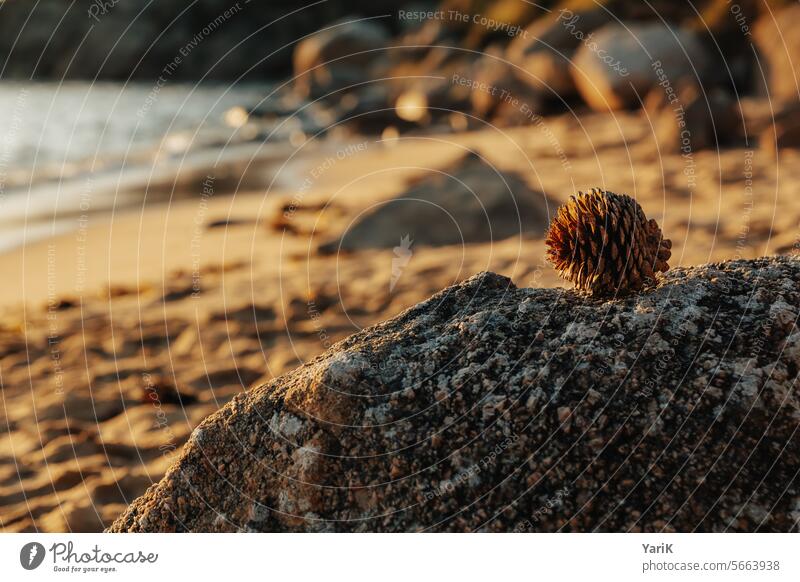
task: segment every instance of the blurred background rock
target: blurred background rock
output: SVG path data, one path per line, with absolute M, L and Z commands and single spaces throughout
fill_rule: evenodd
M 800 35 L 787 33 L 800 15 L 800 7 L 787 1 L 730 0 L 632 2 L 575 0 L 547 1 L 535 4 L 517 0 L 374 1 L 357 5 L 333 0 L 306 8 L 284 0 L 265 4 L 226 0 L 202 0 L 188 4 L 163 0 L 145 5 L 111 0 L 43 1 L 7 0 L 0 9 L 0 54 L 4 55 L 3 79 L 153 81 L 163 77 L 169 83 L 206 81 L 291 83 L 293 99 L 320 100 L 330 112 L 309 129 L 327 128 L 331 121 L 366 133 L 379 133 L 391 125 L 399 131 L 428 126 L 476 126 L 480 120 L 501 125 L 523 125 L 533 117 L 485 90 L 474 90 L 453 82 L 454 75 L 511 93 L 538 116 L 586 106 L 599 110 L 638 109 L 660 81 L 651 62 L 662 61 L 669 85 L 714 114 L 688 116 L 696 128 L 695 146 L 725 145 L 757 132 L 770 147 L 793 147 L 798 130 L 783 123 L 776 130 L 747 118 L 752 108 L 740 106 L 741 97 L 772 97 L 777 118 L 783 116 L 799 96 L 794 64 L 800 59 Z M 276 96 L 246 113 L 271 116 L 298 109 L 297 101 L 280 101 Z M 718 118 L 737 119 L 741 130 L 713 123 Z M 660 129 L 665 146 L 673 147 L 674 131 Z M 614 66 L 608 67 L 598 55 L 613 55 Z M 467 113 L 470 118 L 453 117 L 453 112 Z M 428 18 L 407 15 L 427 11 Z M 707 136 L 709 122 L 717 135 Z

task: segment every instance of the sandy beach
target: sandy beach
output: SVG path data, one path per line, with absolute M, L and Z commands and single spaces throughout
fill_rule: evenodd
M 0 255 L 0 270 L 7 278 L 0 291 L 3 314 L 0 348 L 4 410 L 0 496 L 4 531 L 97 531 L 108 525 L 135 498 L 160 479 L 195 426 L 241 391 L 288 371 L 326 350 L 333 342 L 394 315 L 447 286 L 486 270 L 510 277 L 519 287 L 551 287 L 565 284 L 544 260 L 543 232 L 533 230 L 496 240 L 483 240 L 480 228 L 462 231 L 463 243 L 425 244 L 424 233 L 445 229 L 441 216 L 413 226 L 417 239 L 402 246 L 403 222 L 396 224 L 397 249 L 384 248 L 365 215 L 382 205 L 415 204 L 408 192 L 431 180 L 444 192 L 465 167 L 490 186 L 497 175 L 518 177 L 541 204 L 542 220 L 575 191 L 597 185 L 633 195 L 673 240 L 673 265 L 695 265 L 715 261 L 792 252 L 800 208 L 797 152 L 782 152 L 777 159 L 760 151 L 737 149 L 697 153 L 691 167 L 682 155 L 664 155 L 651 140 L 646 116 L 631 114 L 549 118 L 545 126 L 363 141 L 329 146 L 290 167 L 297 186 L 215 195 L 212 168 L 204 188 L 192 198 L 76 219 L 77 229 Z M 279 167 L 271 169 L 281 184 L 289 182 Z M 339 250 L 353 242 L 359 250 Z

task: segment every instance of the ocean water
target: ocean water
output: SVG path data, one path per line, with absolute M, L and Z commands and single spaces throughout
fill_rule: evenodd
M 189 165 L 193 157 L 201 164 L 211 163 L 222 152 L 231 152 L 258 139 L 257 131 L 242 119 L 242 112 L 260 105 L 272 90 L 269 84 L 224 85 L 91 83 L 87 82 L 53 83 L 13 83 L 0 83 L 0 251 L 69 228 L 70 217 L 82 209 L 82 199 L 90 195 L 93 212 L 121 202 L 118 194 Z
M 67 83 L 0 83 L 0 166 L 5 190 L 36 181 L 71 176 L 87 169 L 101 169 L 111 164 L 119 164 L 129 160 L 133 163 L 166 142 L 166 147 L 175 147 L 189 139 L 201 142 L 220 138 L 229 127 L 224 121 L 224 113 L 234 107 L 252 108 L 271 92 L 269 84 L 244 86 L 169 84 L 160 87 L 156 84 L 130 84 L 71 82 Z

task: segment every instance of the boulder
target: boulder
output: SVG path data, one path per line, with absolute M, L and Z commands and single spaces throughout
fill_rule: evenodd
M 795 4 L 776 12 L 768 11 L 756 22 L 753 31 L 753 38 L 758 54 L 759 65 L 754 68 L 757 86 L 762 94 L 766 94 L 774 99 L 785 100 L 789 99 L 797 101 L 800 97 L 800 76 L 798 76 L 798 63 L 800 63 L 800 36 L 793 31 L 800 17 L 800 5 Z
M 315 98 L 360 83 L 371 80 L 370 68 L 385 62 L 388 57 L 382 49 L 388 45 L 390 37 L 385 29 L 374 21 L 348 18 L 333 23 L 302 41 L 296 47 L 293 59 L 296 89 L 302 96 Z
M 530 231 L 542 237 L 549 223 L 549 212 L 557 207 L 542 193 L 531 190 L 519 174 L 501 172 L 476 154 L 470 153 L 447 168 L 435 171 L 411 183 L 407 190 L 395 198 L 376 206 L 376 210 L 362 215 L 339 237 L 320 246 L 320 253 L 329 254 L 374 249 L 392 249 L 405 239 L 412 240 L 414 247 L 458 245 L 504 239 Z
M 681 21 L 683 26 L 694 31 L 709 50 L 708 54 L 711 60 L 707 74 L 703 80 L 704 84 L 725 86 L 731 93 L 736 92 L 740 95 L 750 93 L 756 66 L 753 47 L 752 26 L 757 20 L 760 12 L 764 7 L 764 3 L 751 0 L 736 2 L 732 0 L 705 0 L 702 4 L 698 4 L 696 14 L 686 11 Z
M 112 532 L 237 531 L 423 531 L 796 532 L 800 484 L 799 394 L 796 387 L 800 352 L 800 257 L 776 257 L 673 269 L 643 294 L 603 301 L 563 289 L 518 289 L 505 277 L 485 272 L 444 290 L 393 319 L 353 335 L 310 362 L 285 375 L 240 395 L 200 424 L 164 478 L 131 504 L 108 530 Z
M 738 138 L 741 121 L 736 112 L 735 101 L 721 88 L 712 88 L 704 93 L 702 86 L 690 79 L 685 79 L 678 84 L 675 93 L 675 100 L 671 102 L 661 87 L 657 87 L 650 92 L 645 100 L 644 108 L 654 127 L 655 134 L 661 154 L 676 153 L 689 153 L 707 148 L 724 146 Z
M 580 46 L 582 35 L 588 35 L 611 20 L 611 14 L 604 9 L 582 10 L 574 10 L 562 9 L 548 13 L 535 21 L 509 44 L 506 53 L 508 60 L 521 69 L 514 72 L 520 80 L 550 99 L 556 97 L 566 98 L 576 94 L 576 87 L 568 68 L 575 50 Z
M 735 104 L 734 109 L 737 119 L 732 128 L 736 133 L 738 138 L 752 145 L 759 137 L 769 134 L 775 135 L 774 126 L 779 125 L 785 127 L 800 115 L 800 101 L 794 100 L 777 100 L 764 96 L 746 96 L 740 98 Z M 773 137 L 762 137 L 762 139 L 772 141 Z
M 679 84 L 684 78 L 702 79 L 709 61 L 706 51 L 694 33 L 686 30 L 657 23 L 624 26 L 615 22 L 585 36 L 573 60 L 571 72 L 576 85 L 582 97 L 590 107 L 598 111 L 616 110 L 638 106 L 647 93 L 660 84 L 666 90 Z
M 470 98 L 473 114 L 480 119 L 488 121 L 494 126 L 505 127 L 515 127 L 532 123 L 534 114 L 540 115 L 543 111 L 543 93 L 523 81 L 516 75 L 517 69 L 496 54 L 489 52 L 475 63 L 471 83 Z

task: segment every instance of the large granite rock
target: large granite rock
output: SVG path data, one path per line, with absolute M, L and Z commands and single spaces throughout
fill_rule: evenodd
M 778 257 L 671 270 L 647 293 L 603 302 L 565 289 L 517 289 L 505 277 L 485 272 L 440 293 L 391 320 L 351 336 L 311 362 L 282 377 L 238 397 L 199 426 L 168 474 L 128 508 L 109 529 L 114 532 L 197 531 L 785 531 L 796 530 L 800 511 L 800 399 L 796 388 L 800 354 L 800 258 Z

